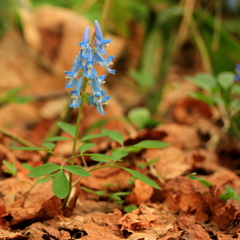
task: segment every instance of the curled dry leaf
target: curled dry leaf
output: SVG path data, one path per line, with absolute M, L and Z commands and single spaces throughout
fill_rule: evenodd
M 162 124 L 158 126 L 157 126 L 155 130 L 161 131 L 165 131 L 167 135 L 163 138 L 163 142 L 164 141 L 172 144 L 170 145 L 173 146 L 184 149 L 194 149 L 200 146 L 201 143 L 198 135 L 196 131 L 193 127 L 185 125 L 175 123 L 171 123 L 169 124 Z
M 182 236 L 182 239 L 187 240 L 211 240 L 211 238 L 210 238 L 208 233 L 199 225 L 195 224 L 191 229 L 186 230 Z
M 159 159 L 158 162 L 154 163 L 153 164 L 157 172 L 162 178 L 167 179 L 171 179 L 181 175 L 187 171 L 191 169 L 192 165 L 191 166 L 191 162 L 187 162 L 186 156 L 184 152 L 178 148 L 176 147 L 170 147 L 172 146 L 162 149 L 147 149 L 145 153 L 144 154 L 145 158 L 151 159 L 155 159 L 155 158 Z

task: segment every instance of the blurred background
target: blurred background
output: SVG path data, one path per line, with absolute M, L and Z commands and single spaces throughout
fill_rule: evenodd
M 234 71 L 235 63 L 240 63 L 240 0 L 234 0 L 82 0 L 0 0 L 0 69 L 1 73 L 0 88 L 0 126 L 10 126 L 15 122 L 38 121 L 39 117 L 47 119 L 53 118 L 60 114 L 69 100 L 69 91 L 65 89 L 66 80 L 63 71 L 70 70 L 75 56 L 79 51 L 79 45 L 76 43 L 81 41 L 84 29 L 89 25 L 93 30 L 93 20 L 97 20 L 101 23 L 105 36 L 113 40 L 108 48 L 107 53 L 115 56 L 113 68 L 117 70 L 116 75 L 108 76 L 106 86 L 113 97 L 113 103 L 105 115 L 114 114 L 119 115 L 128 114 L 132 109 L 141 107 L 140 116 L 155 115 L 159 120 L 162 116 L 167 117 L 169 111 L 179 99 L 194 87 L 185 81 L 185 77 L 201 72 L 211 73 L 215 75 L 223 71 Z M 35 106 L 27 103 L 35 101 Z M 13 103 L 10 107 L 9 102 Z

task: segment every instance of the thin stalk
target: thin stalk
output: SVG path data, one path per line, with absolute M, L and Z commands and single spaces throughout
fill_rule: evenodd
M 83 84 L 81 99 L 82 101 L 81 105 L 79 107 L 77 119 L 76 128 L 74 139 L 72 151 L 71 158 L 73 159 L 70 161 L 73 166 L 74 162 L 76 150 L 78 139 L 80 126 L 82 114 L 83 104 L 83 96 L 85 92 L 87 84 L 87 81 L 84 81 Z M 72 187 L 72 173 L 70 173 L 69 176 L 69 192 L 67 196 L 64 200 L 62 205 L 62 209 L 64 209 L 66 207 L 69 197 L 71 193 Z M 84 166 L 86 163 L 84 159 L 84 161 Z
M 8 137 L 21 144 L 27 147 L 37 147 L 37 146 L 26 140 L 20 137 L 13 134 L 7 130 L 1 127 L 0 128 L 0 133 L 4 134 L 3 135 Z

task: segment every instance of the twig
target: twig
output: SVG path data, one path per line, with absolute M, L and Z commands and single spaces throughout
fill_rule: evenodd
M 30 142 L 18 136 L 13 134 L 7 130 L 1 127 L 0 128 L 0 133 L 4 134 L 3 135 L 8 137 L 21 144 L 27 147 L 38 147 L 36 146 Z

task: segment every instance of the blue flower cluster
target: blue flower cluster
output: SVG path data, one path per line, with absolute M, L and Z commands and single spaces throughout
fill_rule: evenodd
M 234 78 L 234 81 L 236 81 L 240 80 L 240 65 L 238 64 L 236 64 L 236 70 L 237 74 Z
M 88 26 L 85 30 L 82 42 L 77 43 L 80 45 L 80 50 L 79 55 L 76 56 L 71 71 L 63 71 L 66 73 L 68 81 L 65 88 L 76 88 L 71 91 L 71 96 L 70 107 L 75 108 L 79 107 L 82 103 L 81 92 L 83 85 L 83 81 L 87 81 L 91 87 L 92 91 L 89 101 L 90 105 L 95 106 L 100 114 L 104 115 L 103 106 L 110 97 L 106 95 L 106 93 L 102 87 L 102 84 L 106 82 L 104 80 L 107 75 L 98 76 L 96 69 L 94 67 L 95 64 L 99 65 L 107 70 L 108 73 L 115 74 L 115 70 L 114 70 L 109 67 L 113 64 L 112 61 L 114 58 L 113 54 L 109 56 L 105 59 L 102 55 L 107 55 L 105 50 L 107 46 L 112 40 L 110 39 L 104 39 L 101 28 L 97 20 L 95 20 L 95 33 L 94 33 L 90 44 L 90 29 Z

